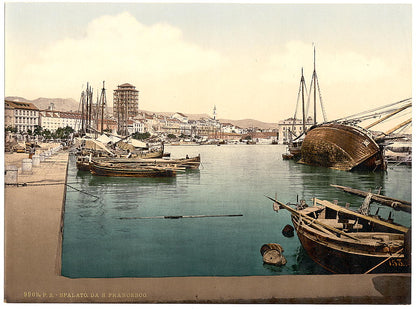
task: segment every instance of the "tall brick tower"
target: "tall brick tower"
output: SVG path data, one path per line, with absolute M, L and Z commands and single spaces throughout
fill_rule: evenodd
M 117 119 L 118 125 L 118 130 L 119 134 L 127 134 L 127 123 L 129 118 L 138 115 L 138 97 L 139 91 L 134 88 L 136 87 L 128 83 L 123 84 L 118 86 L 118 88 L 114 90 L 113 99 L 113 116 Z

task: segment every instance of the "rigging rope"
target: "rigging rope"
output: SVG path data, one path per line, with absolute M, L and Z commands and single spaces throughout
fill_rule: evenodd
M 322 114 L 323 116 L 324 122 L 327 122 L 327 117 L 326 112 L 325 110 L 323 101 L 321 92 L 319 84 L 319 81 L 317 75 L 316 76 L 317 87 L 318 89 L 319 97 L 321 105 Z
M 335 121 L 341 121 L 351 119 L 355 117 L 357 117 L 361 115 L 365 115 L 372 112 L 381 110 L 385 108 L 400 104 L 405 103 L 410 101 L 411 103 L 412 98 L 408 98 L 406 99 L 385 105 L 381 107 L 380 107 L 365 111 L 352 115 L 334 120 Z

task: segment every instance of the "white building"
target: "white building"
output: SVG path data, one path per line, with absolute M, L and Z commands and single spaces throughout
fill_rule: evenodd
M 29 130 L 34 131 L 35 127 L 39 125 L 39 109 L 35 105 L 31 103 L 21 102 L 17 102 L 5 100 L 5 127 L 10 126 L 16 128 L 18 132 L 26 132 Z
M 64 128 L 68 126 L 72 128 L 76 131 L 81 130 L 81 114 L 73 112 L 64 112 L 49 110 L 41 110 L 40 113 L 40 124 L 43 129 L 47 129 L 51 131 L 51 132 L 55 132 L 59 128 Z
M 288 118 L 288 119 L 280 121 L 278 124 L 278 135 L 279 141 L 278 139 L 279 144 L 289 143 L 290 139 L 300 135 L 303 133 L 303 121 L 300 119 Z M 310 115 L 307 119 L 305 124 L 306 130 L 310 128 L 313 124 L 312 116 L 311 118 Z
M 146 132 L 145 127 L 145 120 L 141 119 L 135 119 L 137 120 L 133 120 L 131 128 L 132 128 L 132 132 L 129 133 L 144 133 Z
M 225 133 L 232 133 L 243 134 L 244 132 L 245 131 L 241 128 L 230 123 L 222 123 L 221 126 L 221 131 Z

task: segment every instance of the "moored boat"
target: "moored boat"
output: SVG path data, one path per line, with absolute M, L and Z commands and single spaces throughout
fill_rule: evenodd
M 148 159 L 134 158 L 96 158 L 95 161 L 101 163 L 110 163 L 115 164 L 119 163 L 126 164 L 146 164 L 171 165 L 175 165 L 181 167 L 192 169 L 197 169 L 200 165 L 200 155 L 193 157 L 189 157 L 174 159 L 168 159 L 158 158 L 152 159 L 146 158 Z
M 410 229 L 375 216 L 365 215 L 324 200 L 314 199 L 313 205 L 309 206 L 304 203 L 298 204 L 296 209 L 269 197 L 274 203 L 274 210 L 285 209 L 291 212 L 291 219 L 302 246 L 313 261 L 332 273 L 345 274 L 388 273 L 397 273 L 410 272 Z
M 90 171 L 90 166 L 89 162 L 90 160 L 89 156 L 77 156 L 76 166 L 79 171 Z
M 156 165 L 161 166 L 174 166 L 180 169 L 198 169 L 200 165 L 200 155 L 194 157 L 188 157 L 176 159 L 167 159 L 157 158 L 153 159 L 129 158 L 122 158 L 100 157 L 96 157 L 91 159 L 101 165 L 107 165 L 118 166 L 124 168 L 131 168 L 137 166 L 152 166 Z M 78 157 L 77 162 L 77 169 L 90 171 L 89 157 Z
M 138 164 L 134 165 L 116 164 L 108 163 L 99 163 L 95 161 L 90 161 L 90 170 L 93 175 L 102 176 L 127 177 L 171 177 L 176 175 L 177 168 L 168 166 L 149 165 L 149 164 L 142 165 Z

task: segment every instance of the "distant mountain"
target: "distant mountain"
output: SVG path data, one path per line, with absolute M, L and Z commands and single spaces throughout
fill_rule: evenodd
M 64 99 L 60 98 L 39 98 L 34 100 L 30 100 L 20 97 L 14 96 L 10 96 L 5 98 L 8 100 L 20 102 L 25 102 L 32 103 L 40 109 L 49 109 L 50 103 L 54 103 L 54 110 L 63 111 L 79 111 L 79 102 L 71 98 Z M 218 119 L 222 123 L 230 123 L 236 126 L 243 128 L 257 128 L 264 129 L 277 128 L 277 123 L 267 123 L 252 119 L 235 120 L 225 119 Z M 206 114 L 194 114 L 182 113 L 188 116 L 188 120 L 197 120 L 203 118 L 208 118 L 212 116 Z M 156 114 L 168 116 L 172 116 L 176 112 L 155 112 L 140 110 L 150 114 Z
M 241 128 L 251 128 L 268 129 L 272 129 L 277 128 L 277 123 L 268 123 L 252 119 L 235 120 L 225 119 L 217 119 L 222 123 L 229 123 L 233 125 L 237 126 Z M 189 120 L 197 120 L 203 118 L 207 118 L 211 117 L 210 115 L 206 114 L 192 114 L 182 113 L 187 116 Z M 155 114 L 167 116 L 171 116 L 176 113 L 172 112 L 153 112 L 145 111 L 150 114 L 156 113 Z
M 267 123 L 252 119 L 234 120 L 224 119 L 220 119 L 218 120 L 222 123 L 230 123 L 236 126 L 243 128 L 251 128 L 268 129 L 277 128 L 277 123 Z
M 10 100 L 12 101 L 32 103 L 38 108 L 42 110 L 44 109 L 48 109 L 51 103 L 55 104 L 54 105 L 54 110 L 63 111 L 78 111 L 79 102 L 71 98 L 64 99 L 60 98 L 38 98 L 34 100 L 30 100 L 20 97 L 12 96 L 8 96 L 10 97 L 6 97 L 6 100 Z

